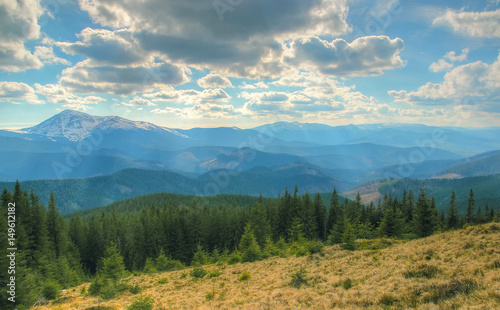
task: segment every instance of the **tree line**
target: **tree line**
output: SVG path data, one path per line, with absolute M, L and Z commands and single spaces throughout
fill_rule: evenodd
M 326 205 L 319 193 L 312 196 L 308 194 L 300 195 L 296 186 L 293 193 L 287 191 L 275 199 L 266 199 L 260 196 L 255 204 L 242 206 L 234 202 L 228 204 L 210 205 L 199 204 L 197 199 L 192 199 L 191 203 L 159 202 L 147 196 L 143 197 L 140 211 L 122 213 L 114 209 L 110 212 L 65 219 L 59 214 L 55 197 L 51 194 L 47 207 L 40 203 L 36 194 L 22 189 L 18 181 L 12 193 L 5 189 L 1 195 L 2 211 L 0 222 L 0 272 L 5 275 L 9 262 L 7 258 L 7 205 L 11 202 L 16 202 L 16 237 L 17 249 L 16 272 L 16 305 L 18 309 L 29 307 L 42 298 L 49 299 L 57 295 L 57 291 L 94 279 L 93 288 L 106 286 L 100 276 L 106 268 L 116 270 L 105 263 L 118 260 L 121 270 L 130 272 L 174 269 L 189 265 L 200 265 L 217 262 L 236 263 L 242 261 L 253 261 L 276 255 L 305 255 L 319 251 L 324 244 L 339 244 L 345 249 L 354 250 L 356 246 L 355 240 L 383 237 L 409 239 L 429 236 L 436 232 L 498 220 L 498 214 L 487 205 L 482 208 L 475 205 L 474 193 L 470 189 L 467 212 L 462 215 L 457 211 L 455 193 L 451 193 L 448 211 L 438 212 L 433 197 L 427 195 L 425 185 L 421 187 L 418 195 L 406 190 L 400 198 L 386 195 L 375 204 L 364 205 L 359 194 L 352 200 L 341 198 L 335 189 Z M 14 308 L 7 300 L 6 289 L 0 292 L 0 309 Z M 8 277 L 1 276 L 0 285 L 6 287 Z

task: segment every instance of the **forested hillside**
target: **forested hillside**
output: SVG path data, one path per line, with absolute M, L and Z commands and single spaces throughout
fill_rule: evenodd
M 154 269 L 165 270 L 191 265 L 203 264 L 208 261 L 233 263 L 254 261 L 277 255 L 305 255 L 320 251 L 324 244 L 340 244 L 343 249 L 353 250 L 357 247 L 355 239 L 362 238 L 386 237 L 408 239 L 428 236 L 438 231 L 462 227 L 465 223 L 472 224 L 483 223 L 499 219 L 494 208 L 479 214 L 472 189 L 468 200 L 468 208 L 466 214 L 458 214 L 455 200 L 451 198 L 449 210 L 445 213 L 438 213 L 434 198 L 427 195 L 425 187 L 420 189 L 416 199 L 411 191 L 400 197 L 387 197 L 378 204 L 363 205 L 359 196 L 353 201 L 339 199 L 335 190 L 329 201 L 324 201 L 320 195 L 298 195 L 297 186 L 292 194 L 287 191 L 276 200 L 260 198 L 252 205 L 239 206 L 236 200 L 232 204 L 198 205 L 196 198 L 184 203 L 174 202 L 175 196 L 170 201 L 149 199 L 135 200 L 142 210 L 122 213 L 114 211 L 64 220 L 58 211 L 55 199 L 51 194 L 47 210 L 41 203 L 34 192 L 28 193 L 17 183 L 12 193 L 5 189 L 2 194 L 2 214 L 0 228 L 7 231 L 7 208 L 9 203 L 16 203 L 16 219 L 15 234 L 18 255 L 16 272 L 18 309 L 32 305 L 39 300 L 56 298 L 60 288 L 68 288 L 90 278 L 93 282 L 89 293 L 108 298 L 127 287 L 119 286 L 117 280 L 127 272 L 146 271 Z M 0 241 L 0 268 L 7 268 L 7 237 L 2 235 Z M 2 291 L 2 302 L 6 301 L 6 291 Z M 1 304 L 1 309 L 9 309 L 7 304 Z M 1 285 L 5 286 L 7 279 L 2 279 Z

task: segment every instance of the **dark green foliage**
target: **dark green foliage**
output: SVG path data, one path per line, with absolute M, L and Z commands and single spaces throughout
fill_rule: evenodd
M 342 242 L 341 247 L 346 250 L 355 250 L 356 248 L 356 242 L 355 244 L 356 237 L 354 229 L 351 223 L 347 223 L 345 226 L 345 229 L 342 235 Z
M 471 224 L 475 223 L 474 215 L 475 203 L 474 197 L 474 193 L 472 189 L 470 189 L 470 192 L 467 205 L 466 219 L 465 217 L 466 223 Z
M 142 290 L 143 289 L 139 286 L 140 285 L 136 283 L 135 285 L 129 287 L 129 291 L 130 293 L 135 295 L 136 294 L 140 293 Z M 160 284 L 160 281 L 159 282 Z
M 244 270 L 238 279 L 241 281 L 247 281 L 251 278 L 251 274 L 246 270 L 245 271 Z
M 353 283 L 352 279 L 348 278 L 345 279 L 341 281 L 341 286 L 346 290 L 347 290 L 353 287 L 354 284 Z
M 421 186 L 419 196 L 417 202 L 414 219 L 414 225 L 415 233 L 420 237 L 426 237 L 432 234 L 436 228 L 436 216 L 435 211 L 432 207 L 426 192 L 426 188 Z
M 239 250 L 242 254 L 242 262 L 252 262 L 261 259 L 261 252 L 260 247 L 255 238 L 252 227 L 248 224 L 245 228 L 245 231 L 243 235 L 239 244 Z
M 292 279 L 290 283 L 290 285 L 296 288 L 300 288 L 303 285 L 307 285 L 308 283 L 307 271 L 306 270 L 304 267 L 302 267 L 294 273 L 292 275 Z
M 144 297 L 140 297 L 135 300 L 134 301 L 127 309 L 130 310 L 149 310 L 153 309 L 153 301 L 150 296 L 146 296 Z
M 453 190 L 450 199 L 449 207 L 448 212 L 448 218 L 447 227 L 450 229 L 455 229 L 459 227 L 459 223 L 458 212 L 456 205 L 456 200 L 455 193 Z
M 192 269 L 191 273 L 190 273 L 193 278 L 202 278 L 206 276 L 208 272 L 200 266 L 197 266 Z
M 53 280 L 50 280 L 46 281 L 42 288 L 41 292 L 44 298 L 48 300 L 52 300 L 57 298 L 59 296 L 59 292 L 61 288 L 59 284 L 55 281 Z

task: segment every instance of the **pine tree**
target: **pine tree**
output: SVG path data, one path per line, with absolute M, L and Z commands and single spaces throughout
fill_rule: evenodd
M 337 220 L 340 206 L 339 201 L 339 197 L 337 193 L 336 189 L 334 189 L 331 200 L 330 201 L 330 207 L 328 216 L 327 227 L 326 226 L 327 231 L 330 231 L 334 226 Z
M 342 242 L 341 247 L 346 250 L 355 250 L 356 246 L 355 242 L 356 238 L 356 235 L 353 226 L 348 221 L 345 226 L 345 229 L 342 235 Z
M 239 244 L 239 250 L 242 254 L 242 262 L 252 262 L 261 259 L 261 250 L 254 235 L 252 227 L 248 224 L 245 228 L 244 233 Z
M 126 271 L 125 266 L 123 262 L 123 257 L 121 256 L 119 251 L 115 244 L 111 244 L 106 250 L 105 256 L 102 259 L 102 267 L 100 270 L 100 275 L 108 279 L 110 279 L 115 283 L 122 278 L 126 276 Z
M 425 237 L 431 235 L 434 231 L 436 227 L 436 220 L 434 211 L 429 203 L 426 191 L 425 184 L 420 189 L 419 195 L 414 216 L 414 223 L 415 233 L 420 237 Z
M 455 229 L 459 227 L 459 223 L 458 212 L 456 205 L 456 197 L 454 191 L 452 191 L 452 194 L 450 199 L 450 203 L 448 211 L 448 222 L 447 224 L 449 229 Z
M 404 225 L 404 218 L 402 212 L 397 208 L 387 208 L 384 212 L 384 216 L 380 224 L 379 228 L 379 232 L 381 236 L 394 237 L 399 237 L 403 233 Z
M 466 223 L 470 224 L 474 224 L 475 223 L 474 214 L 475 205 L 474 198 L 474 194 L 472 189 L 470 189 L 470 193 L 468 201 L 466 216 Z
M 257 202 L 253 208 L 252 208 L 249 222 L 250 226 L 254 229 L 254 233 L 257 241 L 260 247 L 263 248 L 265 244 L 266 240 L 271 234 L 271 227 L 269 222 L 266 216 L 266 211 L 262 207 L 261 203 Z
M 304 232 L 303 223 L 301 219 L 297 217 L 293 219 L 290 230 L 289 231 L 289 238 L 290 242 L 294 242 L 303 240 L 304 238 Z
M 318 238 L 315 208 L 312 202 L 308 193 L 306 192 L 303 196 L 301 200 L 301 209 L 299 214 L 303 224 L 304 237 L 309 240 L 314 240 Z
M 316 222 L 317 232 L 318 237 L 322 242 L 326 241 L 327 232 L 326 230 L 327 220 L 326 209 L 322 201 L 321 196 L 318 192 L 315 196 L 314 202 L 314 206 Z
M 50 242 L 52 247 L 55 251 L 55 255 L 58 257 L 65 254 L 67 243 L 66 245 L 67 240 L 64 228 L 64 224 L 63 220 L 58 211 L 55 198 L 53 193 L 51 192 L 48 206 L 47 221 L 49 242 Z

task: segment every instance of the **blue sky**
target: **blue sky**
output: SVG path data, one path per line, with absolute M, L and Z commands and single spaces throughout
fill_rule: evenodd
M 500 126 L 500 0 L 470 1 L 360 0 L 343 1 L 329 0 L 169 0 L 146 0 L 139 2 L 128 0 L 28 0 L 22 1 L 0 0 L 0 128 L 20 128 L 32 126 L 65 109 L 74 109 L 97 115 L 115 115 L 174 128 L 233 126 L 246 128 L 277 121 L 315 122 L 336 125 L 389 122 L 471 127 Z

